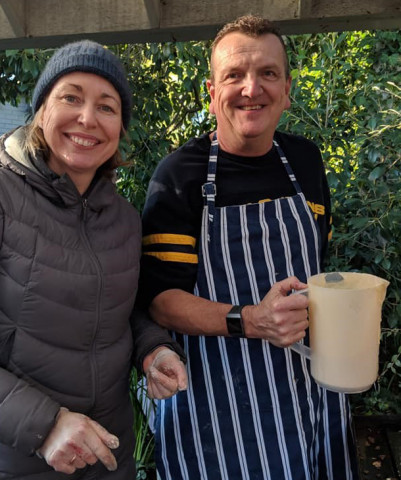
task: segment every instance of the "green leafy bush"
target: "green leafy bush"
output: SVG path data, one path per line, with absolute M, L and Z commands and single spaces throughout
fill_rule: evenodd
M 401 149 L 401 32 L 354 32 L 296 36 L 288 38 L 294 81 L 292 109 L 284 116 L 282 127 L 307 136 L 320 146 L 326 167 L 332 194 L 333 234 L 327 265 L 327 270 L 368 272 L 390 280 L 383 312 L 379 379 L 371 390 L 362 395 L 352 397 L 354 409 L 359 413 L 401 413 L 401 306 L 400 302 L 401 280 L 401 184 L 400 171 Z

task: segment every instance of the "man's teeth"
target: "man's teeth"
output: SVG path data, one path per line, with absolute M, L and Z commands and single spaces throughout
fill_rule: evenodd
M 258 110 L 262 108 L 262 106 L 260 105 L 256 105 L 252 106 L 245 106 L 241 107 L 242 109 L 247 111 L 252 110 Z
M 70 136 L 70 138 L 73 142 L 83 146 L 94 146 L 97 142 L 92 141 L 78 137 L 74 136 Z

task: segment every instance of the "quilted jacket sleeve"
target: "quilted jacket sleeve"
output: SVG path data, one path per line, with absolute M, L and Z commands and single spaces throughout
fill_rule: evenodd
M 41 446 L 52 427 L 60 407 L 60 405 L 52 400 L 46 395 L 5 369 L 0 367 L 0 442 L 18 450 L 27 455 L 32 455 Z M 4 210 L 0 203 L 0 250 L 2 246 L 4 223 Z M 0 342 L 0 349 L 6 349 L 6 345 Z M 0 364 L 1 366 L 2 353 L 5 353 L 0 351 Z
M 43 443 L 54 424 L 60 405 L 42 392 L 3 368 L 0 369 L 0 442 L 13 448 L 27 455 L 32 455 Z
M 0 248 L 1 248 L 3 236 L 4 220 L 4 213 L 1 203 L 0 206 Z

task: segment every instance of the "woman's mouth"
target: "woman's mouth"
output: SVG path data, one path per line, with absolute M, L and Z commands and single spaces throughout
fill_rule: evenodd
M 86 147 L 91 147 L 96 145 L 101 142 L 97 141 L 99 140 L 91 140 L 74 135 L 68 135 L 69 139 L 73 142 L 79 145 Z

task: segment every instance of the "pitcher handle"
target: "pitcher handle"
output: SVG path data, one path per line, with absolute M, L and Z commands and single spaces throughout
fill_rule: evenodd
M 289 346 L 290 349 L 302 356 L 310 360 L 311 356 L 311 350 L 310 348 L 299 341 Z M 308 288 L 294 291 L 290 294 L 300 294 L 305 296 L 308 297 Z
M 296 342 L 288 347 L 290 348 L 290 349 L 302 356 L 310 360 L 311 358 L 311 351 L 310 347 L 307 346 L 300 342 Z

